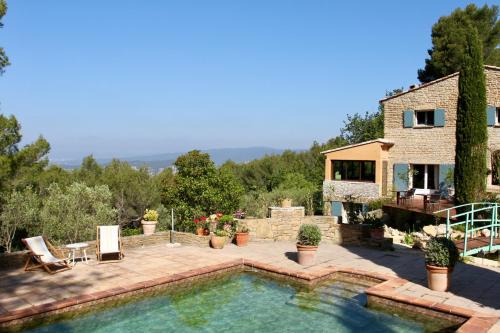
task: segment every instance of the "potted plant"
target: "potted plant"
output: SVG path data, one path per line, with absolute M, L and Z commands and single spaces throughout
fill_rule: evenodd
M 434 237 L 429 240 L 425 249 L 425 257 L 428 280 L 428 286 L 431 290 L 440 291 L 447 291 L 450 286 L 452 272 L 455 265 L 459 258 L 459 252 L 454 242 L 446 237 Z
M 225 244 L 227 239 L 228 233 L 226 230 L 222 229 L 216 229 L 213 234 L 210 241 L 211 242 L 211 246 L 215 249 L 221 249 L 223 248 Z
M 223 214 L 219 212 L 214 214 L 209 215 L 208 219 L 207 220 L 207 227 L 208 227 L 210 231 L 214 231 L 217 229 L 217 225 L 219 220 L 223 215 Z
M 202 217 L 194 219 L 194 221 L 193 221 L 195 225 L 196 233 L 199 236 L 205 236 L 209 235 L 208 222 L 206 217 L 204 216 L 202 216 Z
M 239 246 L 245 246 L 248 244 L 249 238 L 249 229 L 246 224 L 240 223 L 239 222 L 237 227 L 236 234 L 236 245 Z
M 302 224 L 299 229 L 297 239 L 297 243 L 298 263 L 302 265 L 312 265 L 315 260 L 315 255 L 319 244 L 321 240 L 321 232 L 318 226 L 313 224 Z
M 145 235 L 151 235 L 155 233 L 155 229 L 158 222 L 159 215 L 157 211 L 155 210 L 146 209 L 144 214 L 143 219 L 141 222 L 143 229 L 144 236 Z
M 381 219 L 374 216 L 372 216 L 368 215 L 364 217 L 364 222 L 370 226 L 370 237 L 373 239 L 379 239 L 379 240 L 384 238 L 384 224 Z
M 217 229 L 222 229 L 226 231 L 229 238 L 232 238 L 235 234 L 237 227 L 238 222 L 236 221 L 232 215 L 222 215 L 218 218 L 217 225 Z

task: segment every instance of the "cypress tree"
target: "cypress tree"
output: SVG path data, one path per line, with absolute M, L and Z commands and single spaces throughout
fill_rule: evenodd
M 481 43 L 476 28 L 469 23 L 465 22 L 468 27 L 467 41 L 463 59 L 463 65 L 460 73 L 458 85 L 459 93 L 456 126 L 456 146 L 454 184 L 457 204 L 464 204 L 480 200 L 485 191 L 486 187 L 487 163 L 486 165 L 487 142 L 486 87 Z

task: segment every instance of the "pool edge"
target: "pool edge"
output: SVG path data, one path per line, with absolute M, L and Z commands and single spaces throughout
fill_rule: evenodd
M 389 305 L 418 313 L 430 315 L 439 318 L 448 318 L 455 321 L 462 317 L 463 323 L 457 331 L 461 333 L 487 333 L 500 318 L 468 309 L 444 304 L 405 295 L 398 293 L 396 289 L 410 281 L 393 276 L 354 269 L 339 268 L 331 266 L 312 272 L 297 271 L 260 262 L 241 258 L 221 263 L 132 284 L 124 287 L 120 287 L 98 292 L 66 298 L 59 301 L 32 306 L 28 308 L 8 312 L 0 315 L 0 330 L 11 328 L 35 319 L 77 310 L 84 306 L 91 306 L 97 303 L 148 291 L 154 288 L 205 277 L 215 273 L 248 268 L 274 274 L 312 285 L 331 277 L 360 278 L 373 285 L 365 290 L 369 304 Z

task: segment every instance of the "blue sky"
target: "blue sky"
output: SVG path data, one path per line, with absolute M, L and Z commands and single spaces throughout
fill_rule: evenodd
M 112 0 L 100 1 L 10 0 L 4 29 L 0 30 L 0 43 L 6 50 L 12 63 L 0 80 L 0 111 L 5 114 L 14 114 L 22 123 L 25 143 L 43 134 L 52 145 L 51 159 L 78 158 L 91 153 L 98 157 L 128 156 L 211 148 L 261 146 L 284 148 L 307 148 L 314 140 L 323 141 L 338 134 L 347 113 L 375 111 L 386 90 L 417 83 L 416 70 L 422 67 L 431 43 L 431 26 L 439 17 L 468 4 L 464 1 L 341 1 L 242 1 L 238 0 L 218 1 L 144 1 Z

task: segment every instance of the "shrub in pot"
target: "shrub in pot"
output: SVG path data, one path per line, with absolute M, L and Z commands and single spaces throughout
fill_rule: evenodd
M 310 265 L 314 264 L 315 259 L 315 255 L 318 247 L 321 240 L 321 232 L 318 226 L 313 224 L 304 224 L 300 226 L 299 232 L 297 238 L 297 251 L 298 263 L 302 265 Z
M 202 218 L 197 218 L 193 220 L 193 221 L 195 225 L 196 234 L 199 236 L 205 236 L 209 235 L 209 222 L 208 222 L 206 217 L 204 216 L 200 217 Z
M 215 249 L 222 249 L 224 246 L 226 242 L 228 236 L 228 232 L 222 229 L 217 229 L 212 236 L 210 242 L 211 242 L 211 246 Z
M 451 276 L 454 267 L 459 258 L 459 252 L 454 242 L 446 237 L 432 237 L 427 243 L 425 250 L 425 256 L 428 281 L 428 286 L 431 290 L 440 291 L 446 291 L 450 288 Z
M 151 235 L 155 233 L 156 225 L 158 222 L 159 215 L 157 211 L 155 210 L 146 209 L 145 213 L 141 222 L 143 230 L 144 235 Z
M 237 229 L 236 232 L 236 245 L 239 246 L 245 246 L 248 244 L 249 238 L 249 231 L 248 227 L 244 224 L 238 223 Z
M 383 239 L 384 237 L 384 224 L 381 219 L 373 216 L 365 216 L 364 221 L 366 223 L 370 225 L 370 237 L 373 239 Z

